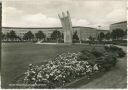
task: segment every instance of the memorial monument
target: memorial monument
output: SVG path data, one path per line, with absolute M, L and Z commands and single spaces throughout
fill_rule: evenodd
M 69 12 L 67 10 L 67 16 L 63 11 L 61 17 L 58 13 L 59 18 L 61 22 L 64 33 L 64 43 L 68 44 L 72 44 L 72 32 L 73 34 L 72 24 Z

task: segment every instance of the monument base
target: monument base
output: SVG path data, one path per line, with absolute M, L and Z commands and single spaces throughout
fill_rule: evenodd
M 71 45 L 73 43 L 71 42 L 64 42 L 64 44 Z

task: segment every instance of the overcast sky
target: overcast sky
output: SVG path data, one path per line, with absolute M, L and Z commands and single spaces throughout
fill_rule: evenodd
M 110 24 L 126 20 L 126 4 L 125 0 L 4 0 L 3 3 L 2 26 L 22 27 L 52 27 L 61 26 L 60 22 L 58 18 L 58 13 L 59 15 L 62 11 L 67 12 L 65 11 L 69 10 L 72 21 L 73 26 L 79 26 L 94 27 L 98 27 L 99 25 L 104 29 L 108 29 Z

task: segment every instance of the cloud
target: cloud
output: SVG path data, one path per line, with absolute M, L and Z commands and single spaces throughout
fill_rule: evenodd
M 106 16 L 107 17 L 105 18 L 111 22 L 112 20 L 114 22 L 118 22 L 122 20 L 126 20 L 126 10 L 118 9 L 119 10 L 114 10 Z M 124 17 L 124 15 L 125 15 L 125 16 Z M 110 20 L 111 20 L 111 21 L 110 21 Z
M 16 26 L 18 24 L 16 23 L 22 24 L 21 16 L 24 15 L 23 11 L 19 10 L 15 9 L 17 8 L 11 7 L 5 7 L 7 8 L 2 8 L 2 12 L 3 10 L 2 15 L 2 26 L 14 26 L 12 25 Z
M 2 26 L 15 26 L 19 27 L 18 26 L 24 27 L 28 26 L 27 27 L 31 26 L 29 27 L 39 27 L 37 26 L 44 27 L 52 27 L 57 25 L 59 26 L 60 24 L 59 19 L 54 18 L 50 17 L 48 17 L 45 15 L 41 13 L 33 14 L 28 14 L 24 15 L 26 14 L 22 11 L 15 9 L 17 8 L 8 7 L 4 10 L 3 14 L 5 15 L 3 15 Z M 12 12 L 14 13 L 9 13 Z
M 125 0 L 117 0 L 119 1 L 111 0 L 94 0 L 90 1 L 86 0 L 44 0 L 31 0 L 31 2 L 26 0 L 5 0 L 5 2 L 3 4 L 2 26 L 11 26 L 24 27 L 28 26 L 33 27 L 46 27 L 61 26 L 60 21 L 58 18 L 57 14 L 62 12 L 63 11 L 69 10 L 72 20 L 73 27 L 74 26 L 85 26 L 98 27 L 99 25 L 103 27 L 108 29 L 110 24 L 120 21 L 126 20 L 126 16 L 125 9 L 126 5 L 124 4 L 126 3 Z
M 89 25 L 89 22 L 87 20 L 81 19 L 72 19 L 72 25 L 75 26 L 85 26 Z
M 54 18 L 50 17 L 48 17 L 45 15 L 41 13 L 37 13 L 39 14 L 29 15 L 27 15 L 23 17 L 23 20 L 30 25 L 33 26 L 47 27 L 51 27 L 60 26 L 60 22 L 59 19 Z
M 26 27 L 52 27 L 61 26 L 60 20 L 57 18 L 49 17 L 41 13 L 33 14 L 28 14 L 24 15 L 26 14 L 22 11 L 21 10 L 17 10 L 16 8 L 11 7 L 7 7 L 6 9 L 5 7 L 3 14 L 4 14 L 3 19 L 3 26 L 15 26 L 19 27 L 18 26 L 24 27 L 28 26 Z M 89 24 L 89 22 L 85 20 L 81 19 L 74 19 L 73 17 L 72 22 L 73 26 L 84 26 Z M 9 13 L 12 12 L 14 13 Z

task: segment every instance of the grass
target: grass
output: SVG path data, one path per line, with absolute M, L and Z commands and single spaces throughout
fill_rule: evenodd
M 25 72 L 26 70 L 26 69 L 30 63 L 37 64 L 37 63 L 48 62 L 46 61 L 50 58 L 56 57 L 55 56 L 64 52 L 77 52 L 82 50 L 86 48 L 87 49 L 91 49 L 92 47 L 93 46 L 81 45 L 42 45 L 30 43 L 3 43 L 2 46 L 2 77 L 1 82 L 2 80 L 2 88 L 12 88 L 8 85 L 11 84 L 13 84 L 14 79 Z

